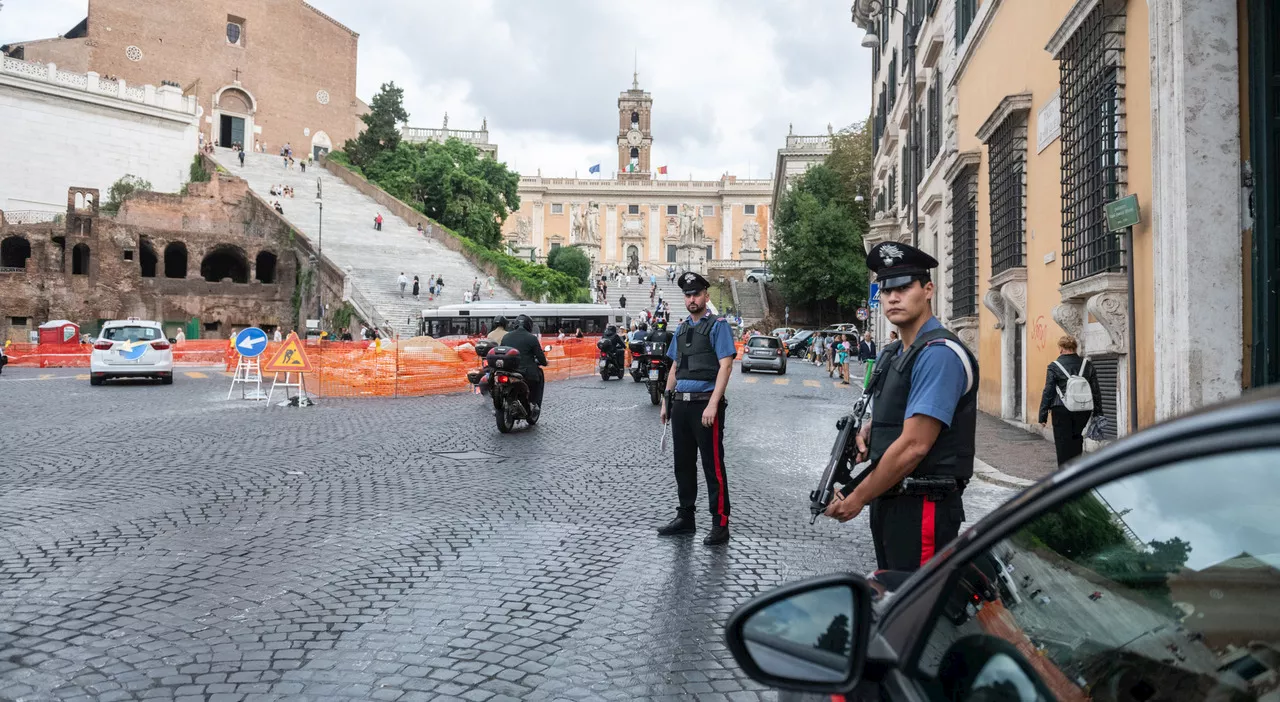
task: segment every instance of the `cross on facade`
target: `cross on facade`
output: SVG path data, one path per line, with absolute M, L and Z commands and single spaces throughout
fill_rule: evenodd
M 235 75 L 235 82 L 239 82 L 239 76 L 240 72 L 241 72 L 239 68 L 236 68 L 232 70 Z

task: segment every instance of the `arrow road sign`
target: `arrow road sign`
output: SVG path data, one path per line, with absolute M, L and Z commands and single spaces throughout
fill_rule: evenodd
M 234 345 L 240 355 L 247 358 L 252 358 L 260 355 L 267 349 L 267 336 L 264 331 L 256 327 L 249 327 L 236 334 Z

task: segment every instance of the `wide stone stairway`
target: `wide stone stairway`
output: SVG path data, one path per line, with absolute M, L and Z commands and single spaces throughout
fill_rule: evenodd
M 483 288 L 482 299 L 514 300 L 512 293 L 496 284 L 493 298 L 488 297 L 487 276 L 460 254 L 417 232 L 417 222 L 407 223 L 385 211 L 375 202 L 317 164 L 302 173 L 299 166 L 286 170 L 280 156 L 246 152 L 245 166 L 240 166 L 236 152 L 218 147 L 214 158 L 229 172 L 246 180 L 252 190 L 269 203 L 280 202 L 284 217 L 341 268 L 347 271 L 355 288 L 402 337 L 415 336 L 420 312 L 424 308 L 463 303 L 465 294 L 478 276 Z M 428 275 L 444 278 L 444 293 L 431 300 L 428 295 Z M 294 198 L 271 195 L 271 187 L 288 185 L 294 189 Z M 413 276 L 420 277 L 420 298 L 415 301 L 411 294 Z M 323 192 L 323 224 L 319 205 L 315 202 L 318 178 Z M 397 280 L 402 271 L 410 282 L 402 298 Z M 374 218 L 381 212 L 383 219 L 381 232 L 374 229 Z

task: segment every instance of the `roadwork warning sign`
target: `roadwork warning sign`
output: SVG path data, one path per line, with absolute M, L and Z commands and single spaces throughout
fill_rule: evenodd
M 303 346 L 295 332 L 291 332 L 283 344 L 262 368 L 263 372 L 280 373 L 302 373 L 313 372 L 313 368 L 304 350 Z

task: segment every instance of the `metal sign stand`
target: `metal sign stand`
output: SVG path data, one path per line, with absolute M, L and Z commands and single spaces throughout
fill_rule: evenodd
M 258 357 L 247 358 L 240 355 L 236 370 L 233 376 L 233 381 L 226 400 L 231 400 L 235 387 L 239 382 L 242 392 L 241 399 L 256 400 L 270 399 L 261 389 L 262 377 Z M 255 387 L 252 391 L 246 392 L 246 386 L 251 384 Z
M 306 394 L 303 379 L 302 373 L 285 372 L 285 378 L 282 383 L 279 379 L 279 373 L 274 373 L 272 384 L 267 399 L 269 405 L 275 389 L 279 387 L 285 392 L 286 400 L 281 406 L 289 406 L 306 407 L 314 404 Z M 288 388 L 297 388 L 297 395 L 291 398 L 288 394 Z M 298 376 L 296 382 L 290 382 L 290 377 L 294 375 Z

